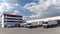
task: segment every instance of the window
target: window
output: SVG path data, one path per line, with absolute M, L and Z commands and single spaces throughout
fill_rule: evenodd
M 31 25 L 31 23 L 27 23 L 27 25 Z
M 21 16 L 11 15 L 7 15 L 7 16 L 12 17 L 23 17 Z
M 18 21 L 3 21 L 6 22 L 20 22 Z
M 43 24 L 48 24 L 48 22 L 43 22 Z
M 10 18 L 5 18 L 3 19 L 7 19 L 18 20 L 23 20 L 21 19 Z

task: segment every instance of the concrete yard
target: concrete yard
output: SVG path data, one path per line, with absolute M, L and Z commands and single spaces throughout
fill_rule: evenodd
M 45 29 L 42 27 L 38 28 L 34 28 L 30 29 L 24 28 L 0 28 L 0 34 L 60 34 L 60 27 L 50 28 L 45 28 Z

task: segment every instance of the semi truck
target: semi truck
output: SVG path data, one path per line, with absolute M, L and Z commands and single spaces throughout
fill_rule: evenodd
M 42 21 L 40 22 L 35 22 L 29 23 L 25 23 L 24 27 L 31 28 L 41 27 L 43 25 Z
M 43 22 L 43 27 L 46 28 L 57 26 L 58 26 L 58 24 L 57 20 L 48 20 L 50 21 Z

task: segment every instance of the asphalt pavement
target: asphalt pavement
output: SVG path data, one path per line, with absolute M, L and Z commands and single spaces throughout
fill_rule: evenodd
M 30 29 L 24 28 L 0 28 L 0 34 L 60 34 L 60 27 L 48 28 L 38 27 L 40 28 L 34 28 Z

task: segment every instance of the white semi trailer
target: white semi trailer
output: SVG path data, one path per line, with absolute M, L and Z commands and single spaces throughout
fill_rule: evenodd
M 51 27 L 59 25 L 58 24 L 57 20 L 49 20 L 51 21 L 43 22 L 43 27 L 46 28 Z

